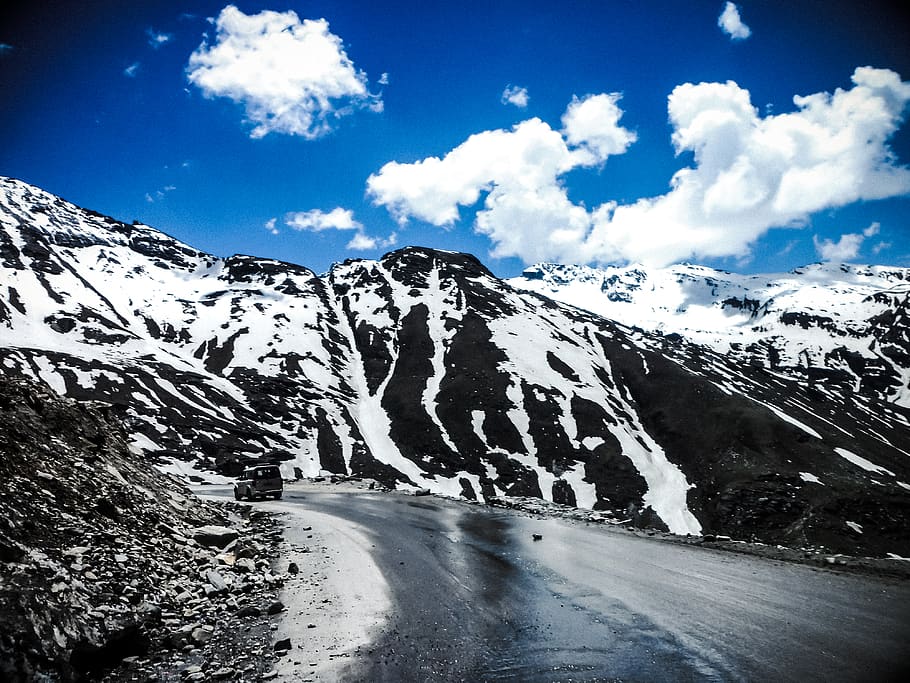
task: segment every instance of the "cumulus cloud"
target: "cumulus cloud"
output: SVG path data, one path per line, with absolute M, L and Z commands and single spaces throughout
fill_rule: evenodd
M 619 93 L 593 95 L 580 99 L 575 96 L 562 118 L 564 138 L 569 145 L 578 148 L 580 154 L 590 153 L 592 163 L 604 163 L 609 156 L 624 153 L 637 139 L 636 134 L 620 126 L 619 121 L 623 114 L 617 103 L 620 98 Z
M 338 230 L 358 230 L 362 228 L 361 224 L 355 220 L 351 210 L 338 207 L 328 212 L 324 212 L 318 209 L 300 212 L 289 213 L 286 217 L 286 224 L 296 230 L 318 232 L 331 229 Z
M 623 153 L 635 140 L 635 134 L 619 125 L 618 95 L 596 95 L 573 101 L 565 113 L 562 132 L 535 118 L 517 124 L 513 129 L 479 132 L 441 158 L 431 157 L 409 164 L 390 162 L 367 180 L 367 191 L 376 204 L 386 206 L 401 223 L 413 217 L 443 227 L 459 219 L 459 207 L 473 207 L 485 194 L 474 228 L 491 239 L 493 257 L 516 256 L 528 262 L 543 260 L 604 263 L 638 261 L 660 265 L 695 257 L 747 256 L 752 243 L 773 227 L 802 227 L 814 211 L 910 193 L 910 169 L 897 165 L 887 141 L 900 125 L 910 96 L 910 86 L 891 70 L 862 67 L 854 70 L 852 89 L 794 97 L 795 111 L 762 117 L 751 102 L 749 92 L 733 82 L 684 84 L 674 89 L 667 101 L 673 143 L 678 154 L 691 154 L 695 163 L 674 173 L 668 193 L 623 205 L 610 201 L 592 208 L 570 201 L 562 178 L 573 169 L 601 165 L 609 155 Z
M 366 74 L 356 69 L 344 50 L 341 39 L 329 31 L 329 23 L 324 19 L 301 21 L 294 11 L 280 12 L 266 11 L 253 15 L 247 15 L 228 4 L 215 20 L 216 36 L 213 44 L 204 41 L 190 56 L 187 68 L 187 79 L 202 91 L 206 97 L 226 97 L 244 106 L 247 119 L 252 124 L 251 137 L 260 138 L 274 132 L 314 139 L 328 133 L 337 119 L 359 108 L 382 111 L 382 99 L 368 92 Z
M 727 1 L 718 19 L 718 25 L 724 33 L 728 35 L 733 40 L 743 40 L 751 36 L 751 30 L 741 19 L 738 6 L 735 3 Z
M 172 41 L 174 36 L 171 34 L 156 31 L 150 28 L 149 27 L 146 31 L 149 45 L 153 48 L 156 49 Z
M 813 237 L 814 245 L 821 259 L 825 261 L 848 261 L 856 257 L 863 240 L 862 234 L 852 233 L 842 235 L 838 241 L 834 242 L 829 239 L 821 240 L 816 236 Z
M 522 109 L 526 108 L 529 102 L 529 94 L 527 88 L 516 86 L 509 84 L 504 90 L 501 97 L 502 104 L 510 104 Z
M 135 77 L 140 67 L 140 62 L 134 62 L 125 68 L 123 72 L 125 76 L 131 78 Z
M 561 177 L 572 169 L 601 164 L 612 153 L 622 153 L 635 138 L 633 133 L 619 126 L 618 95 L 593 95 L 573 102 L 562 119 L 566 130 L 561 133 L 536 117 L 519 123 L 510 130 L 494 130 L 475 134 L 442 158 L 432 157 L 410 164 L 390 162 L 367 180 L 368 193 L 377 204 L 385 205 L 401 223 L 412 217 L 440 226 L 452 225 L 459 218 L 459 206 L 473 206 L 485 192 L 484 209 L 477 216 L 477 230 L 490 236 L 496 244 L 498 253 L 555 253 L 564 245 L 576 244 L 583 240 L 588 221 L 586 210 L 569 202 Z M 589 115 L 596 110 L 607 114 L 599 120 Z
M 820 240 L 817 235 L 813 237 L 814 246 L 820 258 L 824 261 L 846 262 L 856 258 L 865 240 L 878 234 L 880 230 L 879 222 L 875 222 L 860 233 L 850 233 L 841 235 L 837 242 L 830 239 Z M 872 248 L 877 254 L 884 246 L 884 242 Z
M 273 217 L 266 221 L 264 227 L 270 234 L 274 235 L 278 235 L 280 230 L 276 227 L 277 219 Z

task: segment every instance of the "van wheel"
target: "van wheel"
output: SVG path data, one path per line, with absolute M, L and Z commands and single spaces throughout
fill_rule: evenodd
M 242 494 L 239 488 L 235 488 L 234 491 L 234 496 L 235 500 L 242 500 Z
M 282 497 L 282 493 L 280 492 L 274 494 L 274 499 L 276 500 L 280 500 Z

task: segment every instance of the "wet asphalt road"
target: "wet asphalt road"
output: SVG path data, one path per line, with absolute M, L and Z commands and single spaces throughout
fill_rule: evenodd
M 506 511 L 436 499 L 396 495 L 286 491 L 285 501 L 360 524 L 375 547 L 369 549 L 390 587 L 393 613 L 379 638 L 350 662 L 341 679 L 355 681 L 861 681 L 902 680 L 910 657 L 910 583 L 861 577 L 742 555 L 668 543 L 615 530 L 559 520 L 541 520 Z

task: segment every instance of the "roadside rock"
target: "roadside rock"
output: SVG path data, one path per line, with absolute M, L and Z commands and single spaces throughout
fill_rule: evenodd
M 228 527 L 216 525 L 208 525 L 192 529 L 190 533 L 193 539 L 201 545 L 214 548 L 223 549 L 239 537 L 237 530 Z
M 266 648 L 271 637 L 260 608 L 274 602 L 283 579 L 269 567 L 281 535 L 273 516 L 247 505 L 204 503 L 173 478 L 160 473 L 129 450 L 123 428 L 110 405 L 77 403 L 27 381 L 0 381 L 0 478 L 5 484 L 0 506 L 0 680 L 7 682 L 104 680 L 113 682 L 178 680 L 187 665 L 201 668 L 182 677 L 187 680 L 209 677 L 208 671 L 230 670 L 244 673 L 237 680 L 254 679 L 273 665 L 268 657 L 250 657 L 251 650 Z M 221 548 L 242 541 L 250 564 L 238 570 L 217 560 Z M 212 548 L 193 538 L 201 529 L 218 541 Z

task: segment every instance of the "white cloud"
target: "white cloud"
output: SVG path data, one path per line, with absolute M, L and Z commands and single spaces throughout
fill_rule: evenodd
M 357 232 L 345 247 L 350 250 L 363 251 L 367 251 L 377 249 L 384 249 L 393 246 L 397 243 L 397 235 L 393 232 L 388 238 L 382 239 L 369 236 L 362 232 Z
M 173 185 L 167 185 L 150 193 L 145 193 L 145 198 L 148 203 L 152 203 L 163 199 L 171 192 L 177 189 L 177 187 Z
M 816 236 L 812 237 L 817 252 L 822 260 L 827 261 L 849 261 L 856 257 L 864 238 L 861 234 L 855 233 L 842 235 L 838 241 L 834 242 L 829 239 L 821 240 Z
M 401 223 L 413 217 L 440 226 L 452 225 L 459 217 L 459 209 L 484 201 L 476 216 L 475 229 L 493 241 L 492 256 L 517 256 L 526 261 L 603 262 L 639 261 L 661 265 L 695 257 L 747 256 L 752 243 L 773 227 L 802 227 L 813 212 L 849 204 L 910 193 L 910 170 L 897 164 L 886 142 L 899 127 L 910 96 L 910 86 L 891 70 L 860 67 L 854 72 L 852 89 L 794 97 L 795 111 L 761 117 L 746 90 L 733 82 L 678 85 L 667 99 L 673 142 L 678 154 L 692 153 L 695 162 L 673 175 L 668 193 L 623 205 L 609 201 L 590 209 L 569 199 L 562 179 L 569 170 L 602 164 L 610 154 L 622 153 L 635 139 L 635 134 L 619 126 L 618 95 L 597 95 L 571 102 L 560 133 L 534 117 L 509 130 L 486 131 L 472 136 L 441 158 L 431 157 L 409 164 L 390 162 L 367 180 L 367 191 L 377 205 L 385 205 Z
M 368 92 L 366 74 L 356 69 L 344 50 L 341 39 L 330 32 L 326 19 L 300 21 L 295 11 L 280 12 L 266 11 L 253 15 L 247 15 L 228 4 L 215 20 L 217 35 L 213 45 L 205 41 L 190 55 L 187 71 L 188 80 L 202 90 L 206 97 L 226 97 L 244 106 L 248 121 L 254 125 L 250 134 L 255 139 L 271 133 L 281 133 L 313 139 L 328 133 L 337 119 L 359 108 L 382 111 L 381 98 Z
M 123 72 L 125 76 L 132 78 L 135 77 L 140 67 L 140 62 L 134 62 L 125 68 Z
M 363 226 L 354 219 L 352 210 L 337 207 L 329 212 L 324 212 L 318 209 L 300 212 L 294 212 L 287 214 L 285 223 L 296 230 L 318 232 L 331 229 L 338 230 L 360 230 Z
M 586 208 L 570 203 L 560 177 L 575 168 L 600 165 L 609 155 L 623 153 L 636 137 L 617 123 L 622 113 L 616 105 L 619 95 L 593 95 L 572 101 L 563 119 L 564 133 L 555 130 L 536 117 L 520 123 L 509 130 L 487 131 L 474 135 L 442 158 L 432 157 L 411 164 L 389 163 L 367 180 L 368 192 L 377 204 L 385 205 L 401 223 L 413 217 L 441 226 L 453 224 L 459 218 L 459 206 L 472 206 L 485 193 L 484 209 L 477 214 L 476 230 L 489 236 L 494 242 L 496 255 L 516 254 L 528 259 L 559 258 L 578 259 L 578 245 L 583 243 L 591 221 Z
M 363 251 L 368 250 L 376 249 L 376 240 L 373 238 L 368 236 L 363 233 L 356 233 L 348 244 L 346 249 Z
M 875 244 L 872 250 L 874 255 L 878 255 L 881 251 L 889 249 L 894 245 L 890 242 L 883 242 L 885 241 Z
M 362 224 L 355 219 L 351 210 L 338 207 L 328 212 L 324 212 L 318 209 L 300 212 L 293 212 L 286 215 L 285 220 L 286 225 L 299 231 L 321 232 L 329 230 L 354 231 L 354 235 L 347 245 L 347 249 L 365 251 L 393 246 L 397 241 L 397 236 L 394 232 L 388 238 L 379 238 L 365 234 Z M 271 219 L 265 226 L 274 229 L 275 219 Z M 278 234 L 275 229 L 273 234 Z
M 595 163 L 603 163 L 610 156 L 624 153 L 637 139 L 636 134 L 620 126 L 619 121 L 623 114 L 617 103 L 620 98 L 619 94 L 594 94 L 581 99 L 574 97 L 562 118 L 564 136 L 568 144 L 590 153 Z
M 527 88 L 516 86 L 509 84 L 504 90 L 501 97 L 502 104 L 511 104 L 522 109 L 526 108 L 530 99 Z
M 157 49 L 173 40 L 174 35 L 155 31 L 149 27 L 146 31 L 149 45 L 155 49 Z
M 280 232 L 276 226 L 277 219 L 273 217 L 266 221 L 264 227 L 270 234 L 274 235 L 278 235 Z
M 829 261 L 846 262 L 856 258 L 865 240 L 878 234 L 880 230 L 879 222 L 874 222 L 860 233 L 850 233 L 841 235 L 837 243 L 830 239 L 820 240 L 817 235 L 812 238 L 817 253 L 823 261 Z M 874 253 L 878 253 L 888 245 L 880 243 L 873 248 Z
M 741 19 L 738 6 L 734 3 L 728 1 L 718 19 L 718 25 L 724 33 L 728 35 L 733 40 L 743 40 L 747 38 L 751 35 L 751 30 Z

